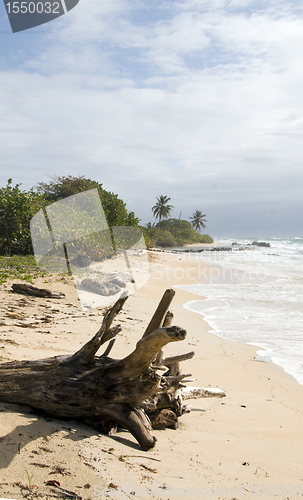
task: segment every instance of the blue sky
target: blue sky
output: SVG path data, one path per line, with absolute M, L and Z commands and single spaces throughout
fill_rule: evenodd
M 169 196 L 175 208 L 172 216 L 188 218 L 197 208 L 207 215 L 207 232 L 212 235 L 237 237 L 302 236 L 303 196 L 303 7 L 300 1 L 200 0 L 133 0 L 80 0 L 77 6 L 67 14 L 43 26 L 15 34 L 11 33 L 4 6 L 0 4 L 0 148 L 1 157 L 0 185 L 4 186 L 9 177 L 27 189 L 55 175 L 83 175 L 103 183 L 104 188 L 118 194 L 144 223 L 153 220 L 151 209 L 160 193 Z

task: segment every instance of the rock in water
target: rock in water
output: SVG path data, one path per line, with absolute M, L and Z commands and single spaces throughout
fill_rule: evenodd
M 253 246 L 265 247 L 269 247 L 271 246 L 270 243 L 265 242 L 261 241 L 262 242 L 255 241 L 250 244 Z

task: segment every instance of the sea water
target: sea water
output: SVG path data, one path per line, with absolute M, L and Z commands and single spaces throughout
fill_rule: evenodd
M 209 268 L 207 272 L 200 275 L 201 285 L 177 285 L 177 287 L 207 298 L 203 300 L 194 300 L 185 304 L 185 308 L 202 314 L 211 328 L 211 332 L 225 339 L 254 345 L 263 349 L 257 352 L 259 361 L 271 361 L 279 365 L 303 386 L 303 238 L 296 237 L 287 239 L 277 238 L 266 239 L 271 247 L 252 246 L 253 239 L 237 240 L 238 245 L 231 245 L 236 241 L 227 238 L 215 240 L 217 244 L 231 246 L 232 251 L 192 253 L 190 257 L 204 261 Z

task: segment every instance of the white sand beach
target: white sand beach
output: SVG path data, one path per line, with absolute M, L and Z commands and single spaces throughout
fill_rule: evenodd
M 223 340 L 209 333 L 209 327 L 200 315 L 189 311 L 182 306 L 188 301 L 202 298 L 177 289 L 171 308 L 175 316 L 173 323 L 188 330 L 186 340 L 166 345 L 165 355 L 179 354 L 194 350 L 195 358 L 182 362 L 182 370 L 197 379 L 192 385 L 203 387 L 216 387 L 226 391 L 226 397 L 190 400 L 192 411 L 179 419 L 179 428 L 153 431 L 158 440 L 154 449 L 143 452 L 131 434 L 123 430 L 112 436 L 106 436 L 73 421 L 64 421 L 35 414 L 29 407 L 0 403 L 0 466 L 1 470 L 0 497 L 15 499 L 27 497 L 51 498 L 59 497 L 58 487 L 71 491 L 85 500 L 100 498 L 155 498 L 172 499 L 182 497 L 248 498 L 263 497 L 295 498 L 303 495 L 302 451 L 303 445 L 303 387 L 276 365 L 255 361 L 256 348 Z M 12 281 L 0 286 L 1 309 L 0 330 L 0 362 L 15 360 L 44 358 L 55 355 L 73 353 L 96 333 L 102 320 L 102 309 L 82 310 L 75 287 L 69 277 L 60 281 L 53 275 L 46 284 L 41 278 L 33 284 L 65 293 L 65 299 L 48 299 L 29 297 L 10 293 Z M 131 352 L 142 335 L 165 290 L 179 284 L 198 283 L 202 264 L 184 255 L 150 252 L 151 275 L 147 284 L 130 296 L 116 321 L 123 329 L 117 338 L 111 357 L 124 357 Z

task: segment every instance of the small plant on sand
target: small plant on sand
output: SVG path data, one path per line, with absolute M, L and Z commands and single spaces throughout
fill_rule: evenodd
M 33 474 L 32 472 L 31 476 L 27 470 L 25 470 L 27 477 L 28 481 L 28 485 L 27 485 L 29 490 L 31 491 L 33 486 L 32 485 Z
M 42 495 L 38 492 L 38 488 L 37 486 L 32 484 L 33 474 L 34 473 L 30 474 L 29 473 L 25 468 L 25 472 L 27 477 L 27 484 L 25 485 L 19 481 L 14 483 L 14 486 L 19 486 L 20 488 L 22 497 L 25 498 L 32 500 L 37 497 Z

